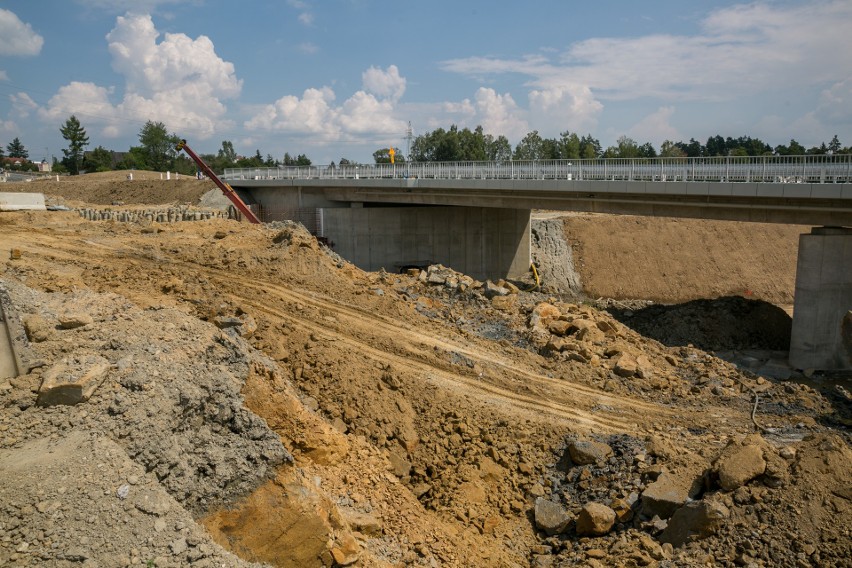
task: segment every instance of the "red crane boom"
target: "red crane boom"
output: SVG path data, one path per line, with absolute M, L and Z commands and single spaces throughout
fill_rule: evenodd
M 184 150 L 191 159 L 196 163 L 200 170 L 212 180 L 221 190 L 224 194 L 234 205 L 251 223 L 260 224 L 261 222 L 257 217 L 241 199 L 237 193 L 227 184 L 220 180 L 210 167 L 189 147 L 184 139 L 177 144 L 176 149 L 178 152 Z

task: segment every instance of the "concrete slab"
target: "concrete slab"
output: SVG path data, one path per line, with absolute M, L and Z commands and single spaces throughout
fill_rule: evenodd
M 812 184 L 787 184 L 783 186 L 783 193 L 784 197 L 793 198 L 810 198 L 812 193 Z
M 0 211 L 42 210 L 46 210 L 43 193 L 20 193 L 2 192 L 0 195 Z

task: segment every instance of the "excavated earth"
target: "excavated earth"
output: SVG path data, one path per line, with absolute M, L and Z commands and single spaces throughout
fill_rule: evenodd
M 0 213 L 0 305 L 21 360 L 21 374 L 0 380 L 0 566 L 594 566 L 849 566 L 852 555 L 851 399 L 848 378 L 754 373 L 717 357 L 719 351 L 783 350 L 795 265 L 796 228 L 574 215 L 559 218 L 567 240 L 560 245 L 554 227 L 538 228 L 540 263 L 554 255 L 575 268 L 545 267 L 544 293 L 521 282 L 478 282 L 441 265 L 413 274 L 365 273 L 320 244 L 300 226 L 286 221 L 257 227 L 219 218 L 169 223 L 141 214 L 131 222 L 86 220 L 74 211 Z M 210 188 L 209 181 L 140 179 L 104 175 L 29 184 L 19 190 L 46 192 L 49 203 L 89 209 L 194 206 Z M 681 243 L 694 241 L 704 248 L 653 252 L 660 242 Z

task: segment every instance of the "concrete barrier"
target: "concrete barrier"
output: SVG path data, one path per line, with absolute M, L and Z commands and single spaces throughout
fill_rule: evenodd
M 41 193 L 22 193 L 0 192 L 0 211 L 42 210 L 46 210 L 44 195 Z

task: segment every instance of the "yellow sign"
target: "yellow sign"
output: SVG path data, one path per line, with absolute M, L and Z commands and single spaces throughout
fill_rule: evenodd
M 390 163 L 393 164 L 395 163 L 395 153 L 396 153 L 394 148 L 390 148 L 388 154 L 389 152 L 390 159 Z

